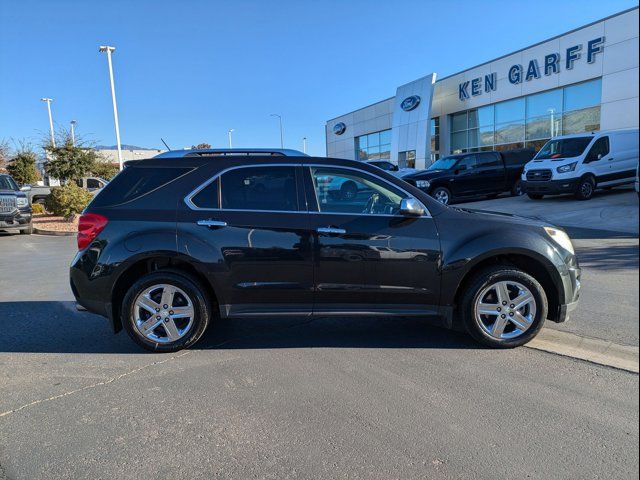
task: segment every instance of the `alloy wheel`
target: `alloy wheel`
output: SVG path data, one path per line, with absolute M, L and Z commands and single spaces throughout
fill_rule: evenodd
M 532 325 L 536 317 L 537 308 L 535 298 L 530 290 L 520 283 L 513 281 L 499 281 L 483 289 L 477 298 L 474 308 L 475 317 L 478 324 L 486 334 L 497 339 L 513 339 L 525 333 Z
M 445 205 L 448 205 L 449 201 L 449 194 L 444 190 L 437 190 L 434 194 L 434 198 L 441 203 Z
M 194 305 L 190 297 L 181 289 L 173 285 L 165 284 L 158 284 L 145 289 L 136 298 L 134 304 L 134 324 L 139 334 L 153 342 L 162 343 L 172 343 L 184 337 L 190 330 L 193 324 L 195 312 Z

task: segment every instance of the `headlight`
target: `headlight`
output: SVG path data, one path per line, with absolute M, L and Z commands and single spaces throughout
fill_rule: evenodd
M 16 202 L 17 207 L 19 208 L 23 208 L 28 206 L 28 199 L 24 197 L 17 197 Z
M 427 180 L 417 180 L 416 182 L 416 186 L 419 188 L 429 188 L 430 184 L 431 183 Z
M 558 173 L 566 173 L 574 171 L 576 167 L 577 163 L 578 162 L 574 162 L 569 164 L 558 167 L 557 170 Z
M 559 246 L 568 251 L 572 254 L 575 254 L 574 248 L 570 239 L 568 235 L 562 230 L 551 227 L 544 227 L 546 232 Z

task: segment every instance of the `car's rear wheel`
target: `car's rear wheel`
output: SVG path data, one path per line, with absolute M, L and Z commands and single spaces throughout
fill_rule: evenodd
M 595 190 L 596 184 L 595 180 L 590 174 L 580 179 L 576 188 L 575 194 L 575 198 L 579 200 L 588 200 L 592 198 Z
M 437 187 L 429 194 L 435 199 L 444 205 L 448 205 L 451 201 L 451 192 L 445 187 Z
M 512 348 L 525 344 L 535 337 L 542 327 L 548 313 L 548 301 L 543 288 L 534 277 L 515 267 L 500 266 L 486 269 L 475 275 L 468 285 L 459 307 L 463 322 L 470 335 L 483 344 L 496 348 Z
M 341 199 L 346 200 L 354 200 L 357 195 L 358 190 L 355 182 L 351 181 L 346 181 L 348 182 L 343 183 L 340 189 L 340 193 Z
M 522 196 L 525 192 L 524 193 L 523 183 L 521 179 L 518 179 L 514 184 L 512 187 L 510 192 L 511 196 Z
M 160 352 L 172 352 L 189 347 L 199 340 L 208 326 L 211 316 L 211 307 L 206 292 L 198 282 L 185 275 L 159 271 L 144 276 L 130 287 L 125 296 L 122 307 L 122 324 L 131 338 L 145 349 Z

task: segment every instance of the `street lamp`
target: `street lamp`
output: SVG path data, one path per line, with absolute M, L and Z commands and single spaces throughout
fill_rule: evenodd
M 284 148 L 283 132 L 282 117 L 282 116 L 278 114 L 270 114 L 270 116 L 275 117 L 277 117 L 279 120 L 280 134 L 280 138 L 281 148 L 285 149 Z
M 302 142 L 303 140 L 303 153 L 307 154 L 307 137 L 303 137 Z
M 75 148 L 76 145 L 75 134 L 75 126 L 77 123 L 77 121 L 73 120 L 71 120 L 70 124 L 71 132 L 72 144 Z
M 234 132 L 234 129 L 230 129 L 228 130 L 228 134 L 229 148 L 231 149 L 233 148 L 232 143 L 232 132 Z
M 115 47 L 109 46 L 99 46 L 99 52 L 107 54 L 110 82 L 112 101 L 114 114 L 114 118 L 116 137 L 119 168 L 121 171 L 123 168 L 123 161 L 122 156 L 120 136 L 118 116 L 116 99 L 115 92 L 114 79 L 111 54 L 115 51 Z
M 52 147 L 56 147 L 54 132 L 53 122 L 52 118 L 51 103 L 53 100 L 50 98 L 41 98 L 41 101 L 47 103 L 50 131 L 50 138 Z

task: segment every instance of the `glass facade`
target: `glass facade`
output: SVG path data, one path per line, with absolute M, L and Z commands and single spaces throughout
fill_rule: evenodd
M 430 130 L 429 132 L 430 140 L 430 148 L 431 162 L 435 161 L 439 158 L 440 146 L 440 117 L 431 118 L 429 126 Z
M 517 148 L 530 147 L 538 150 L 549 138 L 560 135 L 599 130 L 600 124 L 601 78 L 583 83 L 502 102 L 472 110 L 449 115 L 451 131 L 451 153 L 458 153 L 488 150 L 507 150 Z
M 356 158 L 360 160 L 375 160 L 384 159 L 389 160 L 391 156 L 391 129 L 382 131 L 361 136 L 355 138 Z

